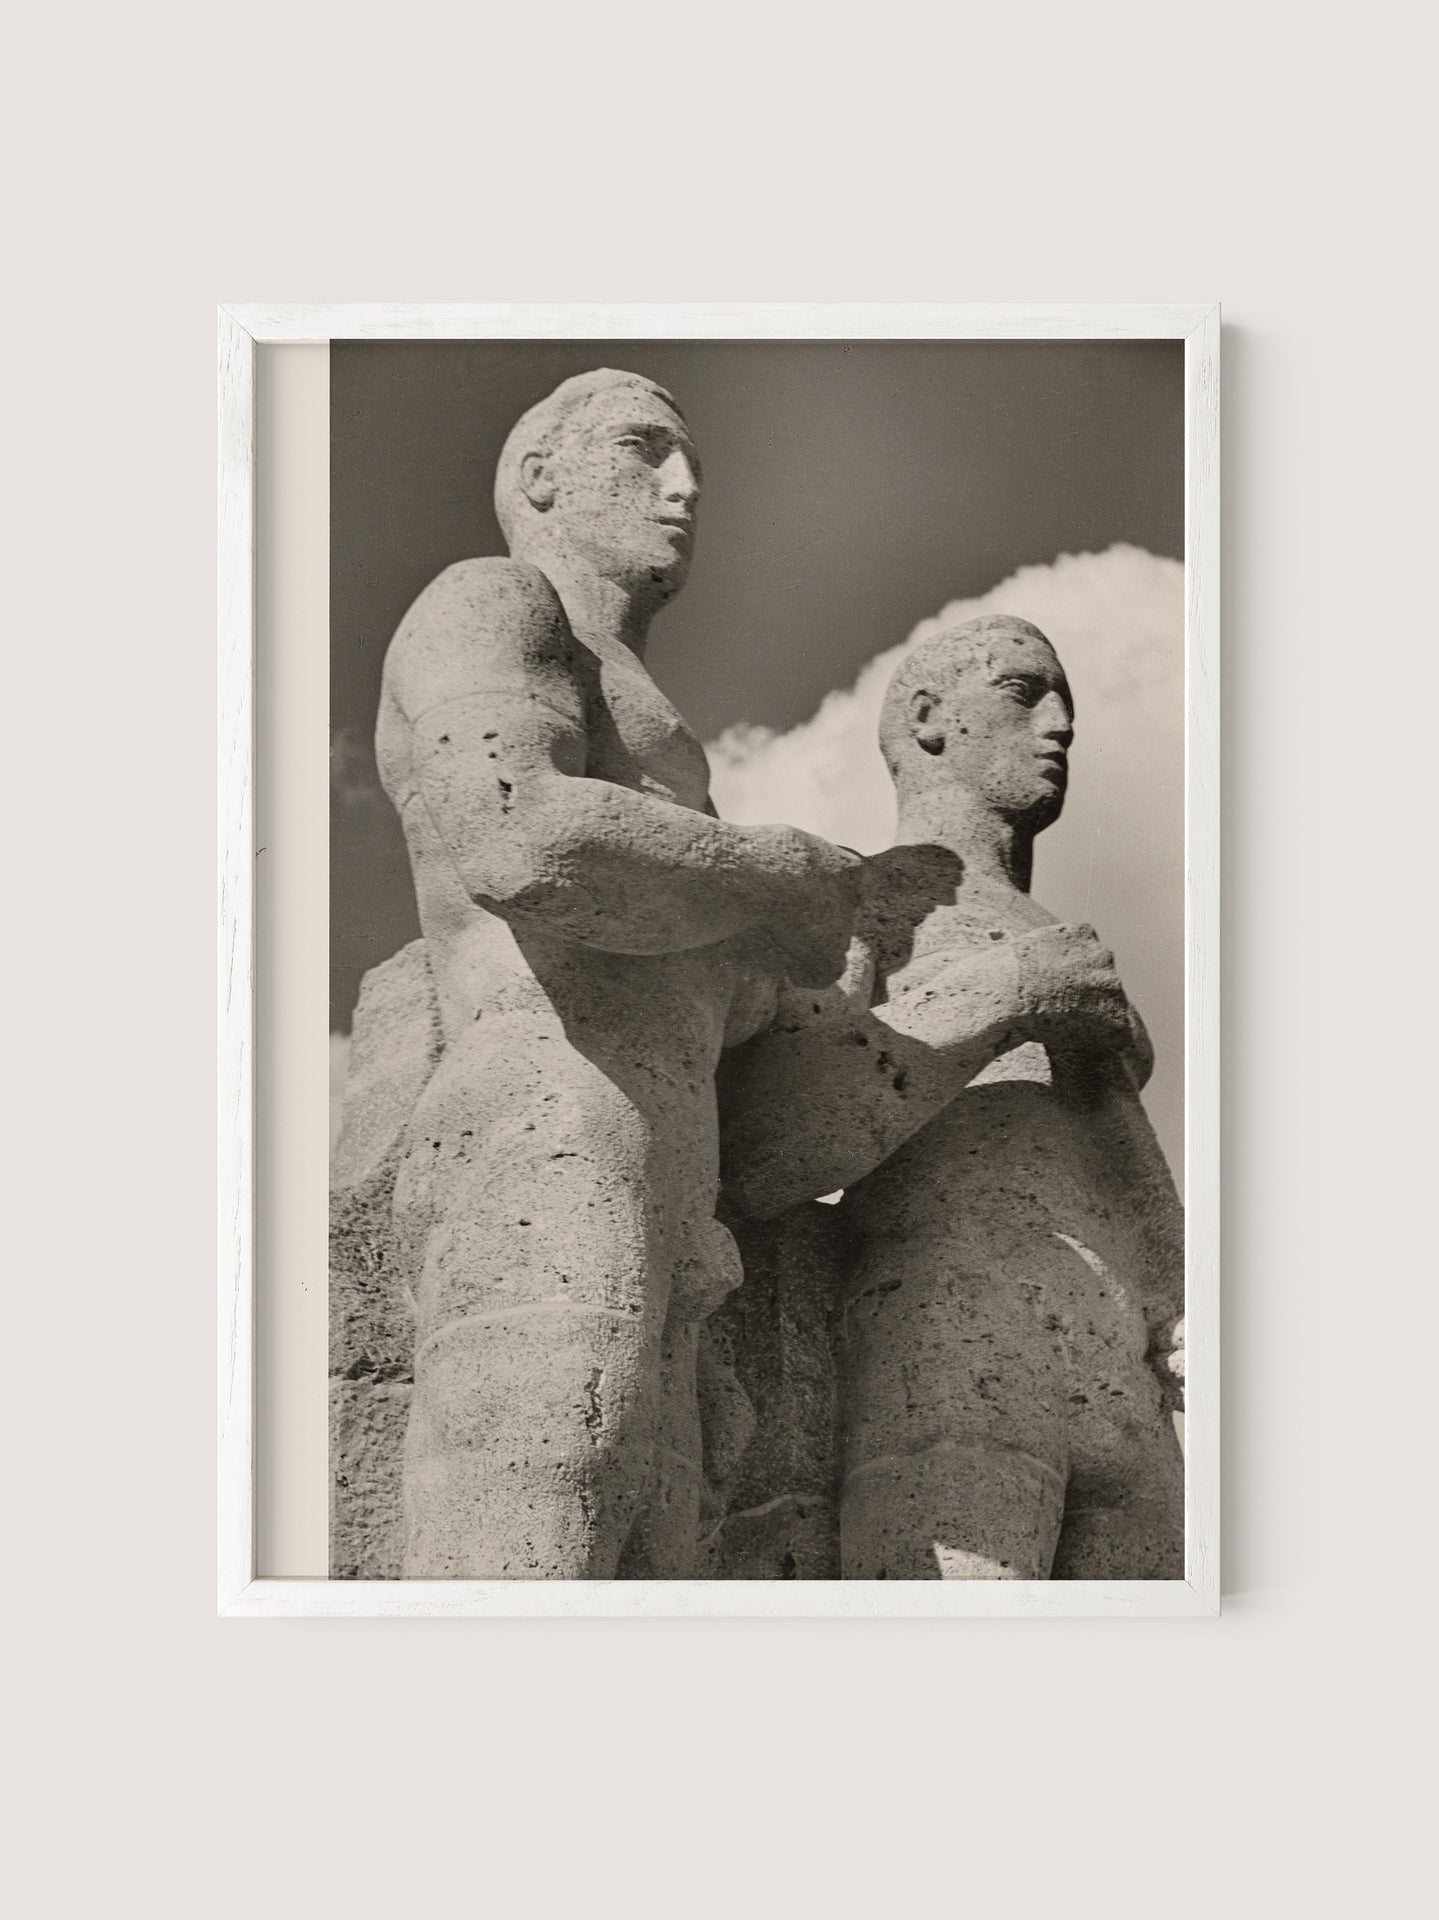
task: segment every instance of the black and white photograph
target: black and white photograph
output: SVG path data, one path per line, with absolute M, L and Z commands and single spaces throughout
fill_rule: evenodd
M 609 339 L 335 340 L 330 349 L 330 977 L 329 1572 L 332 1581 L 1182 1582 L 1185 1574 L 1185 360 L 1183 339 Z

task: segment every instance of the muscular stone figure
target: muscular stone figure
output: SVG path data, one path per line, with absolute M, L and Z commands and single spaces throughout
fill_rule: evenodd
M 678 1577 L 692 1571 L 700 1487 L 695 1355 L 699 1323 L 740 1276 L 733 1242 L 713 1218 L 718 1159 L 713 1079 L 720 1048 L 768 1019 L 778 974 L 825 983 L 841 971 L 860 863 L 793 828 L 723 826 L 708 807 L 705 754 L 642 665 L 650 619 L 684 584 L 694 538 L 700 467 L 683 418 L 667 393 L 637 376 L 602 370 L 567 381 L 516 425 L 499 460 L 495 506 L 513 558 L 467 561 L 443 572 L 406 614 L 386 657 L 376 745 L 381 780 L 401 815 L 443 1030 L 443 1054 L 415 1109 L 395 1187 L 395 1218 L 417 1271 L 415 1372 L 404 1465 L 404 1572 L 410 1577 Z
M 1048 640 L 1027 622 L 992 616 L 935 636 L 904 660 L 885 697 L 880 740 L 899 792 L 899 845 L 872 861 L 845 977 L 833 991 L 786 995 L 773 1031 L 735 1055 L 726 1074 L 726 1193 L 743 1209 L 764 1218 L 819 1192 L 844 1186 L 848 1268 L 840 1340 L 843 1416 L 841 1556 L 844 1578 L 1182 1578 L 1183 1466 L 1170 1412 L 1177 1397 L 1170 1356 L 1183 1303 L 1182 1217 L 1171 1179 L 1136 1093 L 1151 1064 L 1147 1037 L 1092 929 L 1058 925 L 1029 895 L 1033 840 L 1062 810 L 1074 717 L 1068 684 Z

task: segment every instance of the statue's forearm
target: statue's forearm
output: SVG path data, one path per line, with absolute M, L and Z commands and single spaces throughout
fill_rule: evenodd
M 677 952 L 715 943 L 776 914 L 789 867 L 783 847 L 759 830 L 730 827 L 708 815 L 600 781 L 556 775 L 514 782 L 482 819 L 444 820 L 442 831 L 468 893 L 479 903 L 596 948 L 629 953 Z
M 726 1192 L 741 1211 L 765 1219 L 800 1201 L 853 1183 L 873 1170 L 955 1098 L 978 1072 L 1023 1038 L 1012 960 L 1000 953 L 978 957 L 962 981 L 931 981 L 873 1009 L 811 1027 L 777 1027 L 734 1057 L 724 1073 L 722 1121 L 723 1178 Z

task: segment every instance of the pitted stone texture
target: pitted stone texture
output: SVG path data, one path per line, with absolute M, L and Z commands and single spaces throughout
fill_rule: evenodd
M 395 1177 L 413 1108 L 440 1055 L 442 1041 L 437 1002 L 422 943 L 417 940 L 365 976 L 355 1016 L 345 1094 L 344 1121 L 332 1160 L 330 1206 L 330 1570 L 332 1578 L 399 1578 L 401 1554 L 400 1488 L 403 1447 L 412 1386 L 414 1345 L 413 1262 L 396 1234 L 391 1210 Z
M 827 982 L 840 971 L 857 889 L 858 859 L 788 827 L 730 828 L 712 817 L 704 752 L 642 666 L 649 620 L 682 585 L 692 556 L 698 461 L 676 404 L 648 380 L 603 371 L 567 382 L 516 426 L 501 457 L 495 504 L 514 558 L 463 562 L 440 575 L 407 613 L 387 653 L 375 743 L 380 778 L 402 821 L 446 1044 L 417 1102 L 395 1181 L 394 1228 L 415 1257 L 415 1380 L 405 1448 L 403 1572 L 412 1577 L 685 1577 L 695 1569 L 703 1504 L 698 1407 L 699 1326 L 740 1276 L 732 1241 L 714 1220 L 718 1158 L 713 1077 L 721 1047 L 744 1039 L 770 1016 L 778 975 Z
M 331 1160 L 330 1182 L 333 1190 L 353 1190 L 374 1178 L 382 1165 L 399 1151 L 415 1105 L 440 1056 L 444 1043 L 438 1001 L 424 940 L 414 940 L 364 976 L 355 1013 L 345 1081 L 342 1122 Z
M 336 1578 L 401 1578 L 403 1561 L 401 1478 L 412 1386 L 415 1339 L 415 1230 L 402 1231 L 393 1210 L 395 1175 L 418 1102 L 444 1050 L 436 996 L 423 941 L 416 941 L 365 977 L 355 1018 L 344 1123 L 332 1162 L 331 1229 L 331 1575 Z M 668 1535 L 697 1532 L 696 1510 L 703 1499 L 711 1522 L 716 1510 L 706 1487 L 699 1425 L 684 1420 L 686 1389 L 698 1370 L 704 1441 L 721 1476 L 731 1471 L 754 1433 L 754 1414 L 731 1370 L 719 1364 L 702 1334 L 702 1317 L 740 1281 L 741 1268 L 727 1229 L 712 1221 L 699 1237 L 699 1252 L 675 1276 L 676 1311 L 669 1317 L 662 1359 L 662 1402 L 671 1417 L 652 1466 L 653 1508 L 632 1535 L 616 1577 L 653 1577 L 674 1553 Z
M 401 1577 L 402 1546 L 401 1511 L 401 1465 L 412 1390 L 411 1379 L 349 1381 L 332 1377 L 329 1392 L 332 1474 L 329 1532 L 330 1578 L 387 1580 Z
M 834 1207 L 809 1203 L 768 1224 L 729 1215 L 744 1260 L 745 1283 L 717 1312 L 707 1329 L 718 1358 L 749 1410 L 747 1441 L 736 1457 L 712 1440 L 715 1423 L 706 1420 L 706 1461 L 720 1516 L 707 1538 L 702 1575 L 720 1579 L 831 1579 L 839 1577 L 837 1489 L 838 1402 L 833 1330 L 839 1275 Z
M 900 844 L 872 862 L 847 972 L 833 994 L 787 995 L 771 1032 L 739 1053 L 726 1072 L 726 1190 L 755 1213 L 773 1215 L 794 1198 L 842 1185 L 849 1268 L 840 1331 L 843 1468 L 841 1559 L 844 1578 L 1182 1578 L 1184 1471 L 1171 1417 L 1178 1385 L 1171 1355 L 1183 1306 L 1183 1225 L 1175 1188 L 1137 1095 L 1152 1055 L 1109 956 L 1089 927 L 1061 927 L 1028 896 L 1033 839 L 1061 809 L 1074 716 L 1062 670 L 1045 638 L 1024 622 L 996 618 L 938 635 L 905 659 L 885 700 L 881 741 L 900 793 Z

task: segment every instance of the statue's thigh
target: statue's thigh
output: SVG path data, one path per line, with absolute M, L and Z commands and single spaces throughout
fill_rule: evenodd
M 847 1478 L 842 1497 L 840 1527 L 842 1577 L 849 1579 L 1034 1580 L 1048 1578 L 1062 1522 L 1065 1480 L 1059 1468 L 1031 1454 L 1007 1453 L 982 1436 L 970 1442 L 948 1442 L 907 1459 L 871 1462 Z
M 647 1317 L 662 1301 L 668 1282 L 662 1197 L 656 1192 L 661 1154 L 651 1120 L 586 1059 L 548 1035 L 505 1050 L 492 1046 L 447 1055 L 417 1108 L 396 1191 L 396 1214 L 416 1240 L 417 1306 L 421 1328 L 430 1331 L 458 1318 L 504 1315 L 519 1309 L 574 1306 Z
M 1065 1318 L 1070 1377 L 1067 1430 L 1070 1467 L 1064 1523 L 1052 1577 L 1070 1579 L 1166 1579 L 1183 1577 L 1184 1470 L 1182 1453 L 1159 1378 L 1146 1359 L 1147 1331 L 1135 1289 L 1078 1242 L 1067 1243 L 1081 1257 L 1067 1262 L 1066 1274 L 1075 1284 L 1068 1298 L 1052 1293 Z
M 1054 1563 L 1054 1578 L 1104 1580 L 1184 1578 L 1184 1467 L 1182 1450 L 1153 1376 L 1135 1378 L 1124 1418 L 1099 1421 L 1089 1414 L 1097 1396 L 1092 1396 L 1071 1431 L 1072 1460 L 1063 1527 Z M 1135 1402 L 1147 1410 L 1137 1416 Z
M 1064 1417 L 1065 1375 L 1062 1354 L 1033 1307 L 1030 1290 L 1002 1247 L 944 1244 L 927 1253 L 913 1246 L 867 1262 L 856 1278 L 845 1315 L 844 1370 L 845 1477 L 841 1526 L 843 1568 L 846 1578 L 1045 1578 L 1059 1535 L 1067 1470 Z
M 646 1483 L 644 1504 L 620 1565 L 620 1577 L 634 1579 L 675 1579 L 694 1578 L 705 1492 L 698 1404 L 695 1383 L 699 1327 L 692 1322 L 668 1326 L 663 1343 L 652 1430 L 652 1470 Z

